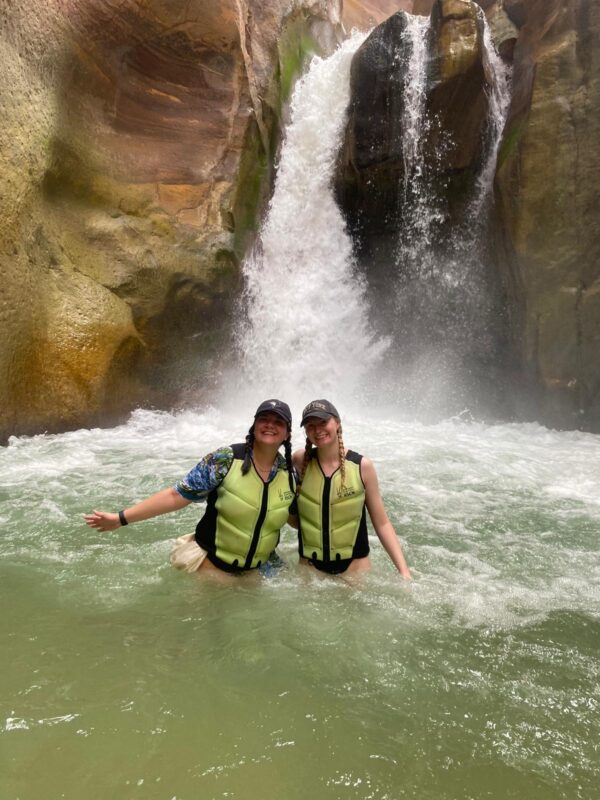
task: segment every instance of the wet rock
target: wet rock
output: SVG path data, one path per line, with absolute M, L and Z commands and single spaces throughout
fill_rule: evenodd
M 398 11 L 413 11 L 414 0 L 344 0 L 343 5 L 342 20 L 345 30 L 349 32 L 356 28 L 360 30 L 368 30 L 381 23 Z
M 488 20 L 493 41 L 496 48 L 499 53 L 505 61 L 511 62 L 518 35 L 518 29 L 508 16 L 502 7 L 495 5 L 490 10 L 488 16 Z
M 398 216 L 398 188 L 404 179 L 405 161 L 403 150 L 406 100 L 405 83 L 412 46 L 405 33 L 408 22 L 407 15 L 400 11 L 376 28 L 357 52 L 352 62 L 349 116 L 336 179 L 337 194 L 352 229 L 360 240 L 399 228 L 403 222 Z M 487 113 L 486 79 L 482 59 L 481 29 L 475 5 L 469 0 L 439 0 L 435 7 L 430 28 L 426 92 L 426 116 L 428 123 L 420 133 L 428 171 L 444 186 L 451 204 L 458 206 L 465 201 L 465 172 L 473 174 L 481 163 L 484 129 Z
M 528 13 L 514 52 L 513 102 L 501 151 L 497 183 L 509 251 L 512 316 L 514 323 L 514 339 L 522 359 L 524 379 L 537 387 L 538 410 L 550 424 L 568 427 L 581 426 L 600 430 L 600 326 L 599 321 L 600 241 L 597 235 L 600 204 L 600 160 L 597 155 L 600 133 L 600 5 L 577 0 L 551 0 L 542 4 L 534 1 L 520 4 Z
M 438 0 L 434 6 L 431 18 L 431 36 L 430 87 L 428 93 L 428 116 L 433 121 L 427 147 L 431 158 L 438 158 L 443 169 L 454 170 L 477 166 L 481 157 L 482 135 L 488 108 L 482 50 L 482 33 L 476 5 L 468 0 Z
M 507 15 L 517 28 L 521 28 L 526 24 L 529 7 L 532 5 L 531 0 L 503 0 L 503 8 Z

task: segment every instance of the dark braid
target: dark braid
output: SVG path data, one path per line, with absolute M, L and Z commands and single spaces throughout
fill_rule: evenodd
M 249 430 L 245 440 L 245 453 L 243 463 L 241 469 L 242 476 L 248 473 L 250 469 L 252 461 L 252 453 L 254 441 L 254 431 L 255 425 L 253 424 Z
M 296 490 L 294 484 L 294 471 L 292 457 L 291 432 L 289 432 L 287 439 L 283 443 L 285 453 L 285 457 L 286 465 L 288 473 L 288 478 L 290 489 L 294 494 Z
M 302 484 L 308 465 L 310 461 L 313 448 L 312 444 L 307 436 L 306 440 L 305 449 L 301 471 L 298 483 L 298 488 Z

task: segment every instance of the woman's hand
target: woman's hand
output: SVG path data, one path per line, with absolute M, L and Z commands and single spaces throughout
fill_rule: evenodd
M 103 532 L 112 531 L 122 527 L 121 524 L 118 513 L 115 513 L 99 511 L 94 510 L 91 514 L 84 515 L 84 519 L 87 525 Z
M 130 507 L 123 510 L 127 524 L 138 522 L 152 518 L 156 516 L 177 510 L 189 505 L 190 501 L 179 495 L 175 488 L 171 487 L 163 490 L 149 497 Z M 95 510 L 90 514 L 83 516 L 87 525 L 101 531 L 113 531 L 122 526 L 118 513 L 104 512 Z

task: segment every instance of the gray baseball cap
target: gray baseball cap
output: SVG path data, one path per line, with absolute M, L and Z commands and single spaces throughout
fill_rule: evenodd
M 333 416 L 340 419 L 340 416 L 337 410 L 332 403 L 324 399 L 311 401 L 303 410 L 302 417 L 301 426 L 304 426 L 306 422 L 309 418 L 314 417 L 325 420 Z

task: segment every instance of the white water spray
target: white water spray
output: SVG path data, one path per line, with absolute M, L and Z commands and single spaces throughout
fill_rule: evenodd
M 423 170 L 423 154 L 422 150 L 423 136 L 423 128 L 425 117 L 425 105 L 427 97 L 427 34 L 430 24 L 430 17 L 406 14 L 406 27 L 403 33 L 403 38 L 407 38 L 410 42 L 411 48 L 411 56 L 406 70 L 404 84 L 403 139 L 402 145 L 405 175 L 420 175 Z
M 489 104 L 488 123 L 490 141 L 485 161 L 477 180 L 475 197 L 471 207 L 471 216 L 477 218 L 491 193 L 496 169 L 498 153 L 507 117 L 511 99 L 511 91 L 512 71 L 509 65 L 503 61 L 494 44 L 487 18 L 482 10 L 480 16 L 483 26 L 483 59 L 486 76 L 489 85 L 488 100 Z
M 406 66 L 403 89 L 404 99 L 402 126 L 403 135 L 402 148 L 404 167 L 403 190 L 400 194 L 401 214 L 404 221 L 404 228 L 401 238 L 399 260 L 417 263 L 427 271 L 426 257 L 431 246 L 434 226 L 442 220 L 427 183 L 423 144 L 428 134 L 430 122 L 427 116 L 427 73 L 429 17 L 405 14 L 406 26 L 401 37 L 408 45 L 409 54 Z
M 355 273 L 351 240 L 346 231 L 344 220 L 334 198 L 331 182 L 349 98 L 349 75 L 352 56 L 366 37 L 356 33 L 328 59 L 314 58 L 308 72 L 296 87 L 292 101 L 292 119 L 285 136 L 273 195 L 257 248 L 244 264 L 247 322 L 240 332 L 239 341 L 246 383 L 262 396 L 281 396 L 292 401 L 330 394 L 352 396 L 356 394 L 368 368 L 377 362 L 387 346 L 385 341 L 374 341 L 370 326 L 363 282 Z

